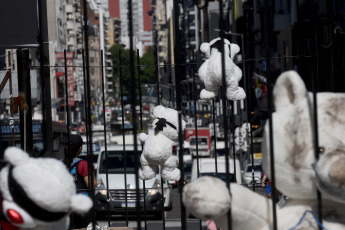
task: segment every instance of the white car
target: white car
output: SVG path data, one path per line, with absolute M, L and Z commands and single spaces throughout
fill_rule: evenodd
M 103 146 L 101 149 L 97 163 L 98 164 L 96 177 L 98 182 L 96 190 L 96 202 L 95 207 L 97 211 L 107 215 L 108 210 L 107 195 L 109 196 L 109 207 L 111 215 L 136 216 L 137 214 L 137 191 L 136 186 L 134 145 L 111 145 L 107 147 L 107 155 Z M 139 189 L 139 201 L 138 208 L 143 217 L 145 212 L 147 217 L 161 218 L 165 210 L 170 210 L 172 206 L 171 192 L 166 181 L 163 182 L 163 190 L 162 187 L 160 170 L 157 166 L 157 175 L 152 179 L 145 181 L 145 192 L 143 188 L 143 181 L 138 177 Z M 138 145 L 137 151 L 138 169 L 140 166 L 141 145 Z M 108 168 L 106 163 L 108 160 Z
M 262 171 L 261 163 L 254 162 L 254 170 L 251 163 L 247 164 L 246 163 L 245 169 L 246 170 L 242 171 L 244 184 L 245 183 L 249 186 L 253 186 L 253 183 L 255 187 L 256 186 L 261 186 L 261 182 L 263 174 L 263 169 Z M 254 183 L 253 182 L 253 170 L 254 172 Z
M 205 176 L 214 176 L 219 178 L 226 182 L 226 158 L 224 157 L 219 157 L 215 158 L 204 158 L 194 159 L 193 161 L 191 175 L 191 182 L 195 181 L 198 177 Z M 238 184 L 242 184 L 242 180 L 241 173 L 240 164 L 238 159 L 235 160 L 235 164 L 234 165 L 234 160 L 233 158 L 229 158 L 229 170 L 230 182 L 234 182 Z M 235 167 L 236 169 L 236 176 L 235 173 Z M 216 165 L 216 161 L 217 159 L 217 163 Z M 198 160 L 199 162 L 196 161 Z

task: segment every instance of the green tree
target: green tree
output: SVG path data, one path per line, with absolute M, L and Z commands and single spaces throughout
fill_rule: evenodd
M 140 59 L 140 65 L 145 68 L 141 71 L 141 82 L 144 83 L 155 83 L 156 81 L 155 73 L 156 69 L 154 65 L 154 49 L 150 46 L 147 51 Z
M 124 49 L 121 45 L 114 45 L 109 49 L 112 54 L 113 66 L 113 82 L 120 82 L 120 67 L 122 71 L 123 87 L 123 94 L 130 97 L 130 90 L 133 85 L 131 80 L 130 63 L 130 53 L 128 49 Z M 149 46 L 147 51 L 139 60 L 141 68 L 140 74 L 141 78 L 141 84 L 152 83 L 156 82 L 155 72 L 156 70 L 154 64 L 154 49 Z M 136 93 L 138 93 L 138 75 L 137 56 L 135 51 L 134 53 L 134 67 L 136 83 Z M 121 65 L 120 62 L 120 51 L 121 53 Z
M 128 49 L 124 49 L 122 46 L 117 44 L 118 45 L 113 45 L 110 49 L 111 55 L 112 53 L 113 69 L 113 82 L 120 82 L 120 67 L 122 72 L 123 90 L 123 94 L 126 95 L 130 96 L 130 90 L 132 85 L 133 85 L 131 81 L 130 62 L 130 53 Z M 134 51 L 134 65 L 137 65 L 136 58 L 136 54 Z M 135 67 L 135 76 L 137 76 L 137 70 Z M 121 53 L 121 64 L 120 61 L 120 51 Z

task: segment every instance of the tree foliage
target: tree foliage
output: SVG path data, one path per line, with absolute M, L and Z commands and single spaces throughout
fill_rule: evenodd
M 114 45 L 109 49 L 112 55 L 113 67 L 113 82 L 120 82 L 120 68 L 122 73 L 123 90 L 123 94 L 130 96 L 130 90 L 133 85 L 131 80 L 130 61 L 130 53 L 129 49 L 124 49 L 121 45 Z M 141 84 L 149 83 L 153 83 L 156 81 L 155 77 L 154 54 L 154 49 L 150 46 L 147 51 L 139 60 L 141 68 L 140 69 Z M 136 84 L 136 91 L 138 94 L 138 72 L 137 57 L 136 52 L 132 52 L 134 53 L 134 67 Z M 121 64 L 120 61 L 120 52 L 121 54 Z

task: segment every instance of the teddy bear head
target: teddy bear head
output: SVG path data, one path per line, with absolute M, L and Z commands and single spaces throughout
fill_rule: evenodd
M 155 118 L 152 124 L 154 128 L 155 133 L 159 133 L 163 134 L 172 140 L 177 140 L 178 138 L 179 131 L 178 130 L 179 126 L 178 119 L 178 113 L 176 110 L 169 108 L 165 108 L 165 107 L 161 105 L 154 107 L 153 114 Z M 186 126 L 186 122 L 182 119 L 182 130 L 184 130 Z
M 283 72 L 277 80 L 273 91 L 275 107 L 275 111 L 272 115 L 273 125 L 273 135 L 275 178 L 277 189 L 288 196 L 295 199 L 305 199 L 307 200 L 316 199 L 316 187 L 321 191 L 323 198 L 345 203 L 345 137 L 345 117 L 342 112 L 345 111 L 345 94 L 331 93 L 317 93 L 318 138 L 319 144 L 318 148 L 320 151 L 318 160 L 315 156 L 314 139 L 315 128 L 314 128 L 313 97 L 312 93 L 308 93 L 302 80 L 298 74 L 294 71 Z M 267 122 L 262 147 L 263 155 L 263 167 L 270 178 L 270 148 L 269 127 Z
M 4 158 L 7 164 L 0 172 L 0 189 L 3 199 L 2 204 L 3 212 L 6 217 L 13 225 L 24 228 L 33 228 L 44 225 L 52 225 L 65 219 L 68 225 L 68 216 L 72 211 L 81 214 L 86 213 L 92 206 L 92 202 L 90 198 L 84 195 L 76 195 L 76 187 L 72 176 L 62 162 L 52 158 L 31 158 L 27 153 L 16 147 L 10 147 L 5 150 Z
M 211 56 L 212 52 L 219 52 L 221 49 L 221 45 L 222 43 L 221 38 L 218 38 L 211 40 L 209 43 L 205 42 L 201 44 L 200 48 L 201 52 L 202 52 L 205 54 L 206 58 L 209 58 Z M 224 38 L 224 47 L 225 53 L 228 57 L 230 54 L 230 58 L 233 59 L 234 57 L 240 50 L 239 46 L 237 44 L 233 44 L 229 42 L 230 41 Z
M 225 182 L 224 182 L 216 177 L 206 176 L 202 176 L 196 180 L 191 183 L 186 184 L 183 189 L 183 202 L 186 207 L 193 215 L 197 217 L 205 220 L 212 219 L 216 219 L 226 214 L 230 208 L 231 203 L 231 199 L 229 191 L 226 186 Z

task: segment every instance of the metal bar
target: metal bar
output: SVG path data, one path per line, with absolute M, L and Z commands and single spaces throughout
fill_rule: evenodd
M 143 130 L 142 111 L 142 101 L 141 84 L 141 77 L 140 70 L 141 72 L 140 61 L 139 51 L 137 48 L 137 63 L 138 69 L 137 67 L 138 75 L 138 82 L 139 88 L 138 86 L 139 92 L 139 98 L 140 116 L 140 128 L 142 132 Z M 145 184 L 145 180 L 143 180 L 143 184 L 144 200 L 144 216 L 145 230 L 147 230 L 147 226 L 146 209 L 146 199 L 145 192 L 146 188 Z M 164 215 L 164 203 L 163 205 L 163 217 Z M 162 195 L 163 193 L 163 182 L 162 184 Z M 141 144 L 142 148 L 143 150 L 143 144 Z M 164 227 L 164 224 L 163 225 Z
M 272 9 L 269 1 L 265 1 L 265 8 L 264 6 L 265 12 L 264 16 L 265 28 L 265 38 L 266 56 L 266 60 L 268 68 L 267 69 L 267 88 L 268 110 L 269 131 L 270 149 L 270 155 L 271 177 L 271 194 L 272 199 L 273 229 L 277 230 L 276 204 L 276 197 L 275 176 L 274 153 L 274 149 L 273 128 L 273 124 L 272 115 L 273 109 L 272 86 L 272 81 L 270 73 L 270 60 L 271 52 L 270 47 L 271 31 L 273 27 L 271 19 L 271 11 Z
M 130 44 L 129 48 L 130 54 L 130 68 L 131 80 L 132 86 L 130 91 L 131 95 L 132 120 L 133 126 L 133 132 L 135 160 L 135 168 L 136 190 L 136 209 L 138 216 L 137 221 L 138 227 L 137 225 L 138 230 L 141 230 L 141 225 L 139 207 L 140 202 L 139 189 L 139 173 L 138 175 L 139 168 L 139 164 L 137 144 L 137 127 L 136 118 L 137 120 L 136 113 L 136 86 L 135 77 L 134 60 L 133 29 L 133 21 L 132 4 L 132 0 L 128 0 L 128 4 L 129 30 L 129 36 Z
M 181 99 L 180 75 L 183 73 L 180 73 L 180 54 L 179 56 L 180 49 L 180 45 L 179 18 L 179 6 L 178 1 L 174 1 L 173 5 L 174 13 L 174 50 L 175 72 L 175 79 L 176 101 L 176 107 L 178 114 L 178 121 L 179 143 L 179 168 L 183 170 L 181 170 L 181 177 L 179 181 L 179 185 L 181 214 L 181 229 L 184 230 L 186 229 L 186 211 L 182 201 L 182 192 L 184 176 L 183 165 L 183 147 L 182 126 L 182 121 L 181 123 L 182 117 L 181 105 L 182 97 Z
M 89 141 L 90 143 L 89 135 L 87 135 L 87 131 L 89 126 L 90 125 L 88 121 L 89 121 L 88 115 L 89 115 L 87 111 L 88 111 L 88 106 L 90 106 L 90 102 L 88 100 L 87 93 L 87 89 L 86 84 L 87 86 L 86 75 L 85 64 L 84 49 L 82 49 L 82 57 L 83 65 L 82 67 L 83 71 L 83 75 L 84 93 L 84 108 L 85 122 L 84 120 L 85 125 L 86 139 L 87 152 L 87 156 L 90 156 L 90 151 L 91 151 L 89 147 Z
M 127 194 L 127 169 L 126 167 L 127 163 L 127 159 L 125 146 L 125 142 L 124 123 L 124 110 L 123 91 L 123 81 L 122 70 L 122 66 L 121 68 L 122 63 L 121 48 L 119 51 L 119 56 L 120 70 L 119 68 L 120 76 L 120 87 L 121 101 L 122 119 L 122 128 L 123 144 L 124 158 L 125 156 L 124 167 L 124 175 L 125 197 L 126 221 L 126 225 L 128 228 L 128 213 Z
M 24 108 L 24 112 L 21 108 L 19 111 L 20 115 L 20 132 L 21 146 L 23 150 L 29 153 L 32 153 L 33 147 L 33 138 L 32 129 L 26 127 L 32 127 L 32 119 L 31 87 L 30 79 L 29 56 L 29 49 L 17 49 L 18 84 L 19 93 L 23 93 L 27 106 L 27 108 Z
M 224 32 L 225 28 L 223 16 L 223 1 L 221 0 L 219 2 L 219 13 L 220 11 L 219 20 L 219 25 L 220 31 L 219 33 L 222 43 L 221 49 L 222 53 L 221 63 L 222 73 L 222 85 L 221 92 L 223 107 L 223 116 L 224 128 L 225 150 L 226 172 L 226 184 L 230 193 L 230 188 L 229 161 L 229 157 L 228 134 L 227 113 L 227 106 L 226 89 L 225 68 L 225 63 L 224 42 L 225 34 Z M 231 207 L 228 212 L 228 226 L 229 230 L 233 229 L 232 228 L 231 215 Z
M 68 86 L 68 79 L 67 72 L 68 74 L 67 66 L 67 62 L 66 49 L 64 49 L 64 56 L 65 74 L 65 78 L 64 76 L 65 82 L 65 107 L 67 112 L 66 117 L 67 115 L 67 138 L 68 142 L 67 146 L 68 154 L 69 152 L 68 157 L 70 158 L 68 162 L 72 163 L 72 159 L 73 157 L 70 153 L 70 116 L 69 103 Z M 70 167 L 70 165 L 67 166 Z
M 43 122 L 42 122 L 44 149 L 42 153 L 48 157 L 53 157 L 53 144 L 52 125 L 51 102 L 50 76 L 49 59 L 49 49 L 48 45 L 49 39 L 48 40 L 47 11 L 47 1 L 38 1 L 39 28 L 39 32 L 38 39 L 39 40 L 40 64 L 41 93 L 41 97 L 42 117 Z
M 84 26 L 83 24 L 84 34 L 85 56 L 86 60 L 85 61 L 86 74 L 87 92 L 88 103 L 92 102 L 91 101 L 90 77 L 89 58 L 89 48 L 88 29 L 88 25 L 87 0 L 83 0 L 83 18 Z M 91 107 L 89 104 L 87 108 L 88 117 L 88 121 L 87 121 L 89 124 L 87 128 L 87 135 L 89 135 L 89 141 L 88 143 L 91 155 L 88 155 L 88 165 L 89 169 L 90 181 L 93 182 L 94 177 L 93 179 L 94 173 L 93 164 L 90 156 L 94 155 L 93 154 L 92 144 L 92 132 L 91 123 L 92 125 L 91 116 Z M 92 211 L 91 214 L 92 224 L 92 228 L 95 229 L 96 218 L 95 217 L 95 212 Z M 91 187 L 90 196 L 92 200 L 95 200 L 94 188 L 93 183 L 90 183 Z
M 311 43 L 311 71 L 313 98 L 313 115 L 314 113 L 313 122 L 313 129 L 314 137 L 313 135 L 314 143 L 314 150 L 315 162 L 318 162 L 320 150 L 319 145 L 318 123 L 317 100 L 318 74 L 317 41 L 317 29 L 316 22 L 317 18 L 316 13 L 317 15 L 317 10 L 314 1 L 309 0 L 310 8 L 311 21 L 310 19 L 311 24 L 309 28 Z M 316 188 L 317 196 L 318 213 L 318 217 L 322 225 L 323 218 L 322 207 L 322 195 L 318 188 Z M 319 230 L 321 230 L 321 226 L 319 224 Z M 316 65 L 316 70 L 314 69 Z
M 15 123 L 14 118 L 14 102 L 12 86 L 12 76 L 10 75 L 9 81 L 10 97 L 10 107 L 11 121 L 10 121 L 12 133 L 12 146 L 15 146 L 15 142 L 14 125 Z
M 196 144 L 197 162 L 197 177 L 199 177 L 199 163 L 198 146 L 198 135 L 197 118 L 197 104 L 196 99 L 197 95 L 196 88 L 196 77 L 194 71 L 194 67 L 192 68 L 193 84 L 193 91 L 194 109 L 195 107 L 194 114 L 195 125 L 196 137 Z M 200 230 L 202 229 L 202 222 L 200 218 L 199 220 L 199 226 Z M 192 60 L 194 64 L 194 48 L 192 51 Z M 217 172 L 217 161 L 215 164 L 216 170 Z M 193 155 L 192 158 L 193 160 Z
M 104 62 L 103 54 L 103 50 L 101 50 L 101 60 L 102 66 L 101 70 L 102 74 L 101 73 L 102 81 L 102 96 L 103 110 L 104 130 L 104 142 L 106 165 L 106 187 L 109 188 L 108 168 L 108 157 L 107 144 L 106 125 L 107 125 L 106 121 L 105 110 L 106 110 L 105 103 L 105 98 L 104 75 L 104 71 L 103 60 Z M 108 216 L 108 226 L 110 226 L 110 206 L 109 202 L 107 202 Z M 107 201 L 109 201 L 109 194 L 107 191 Z

